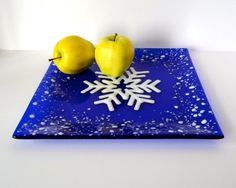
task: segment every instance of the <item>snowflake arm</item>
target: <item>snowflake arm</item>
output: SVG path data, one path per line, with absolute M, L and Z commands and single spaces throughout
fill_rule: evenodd
M 130 97 L 127 105 L 130 106 L 134 106 L 134 110 L 139 110 L 141 105 L 141 104 L 146 103 L 154 104 L 156 102 L 153 100 L 149 98 L 151 98 L 150 95 L 140 94 L 134 92 L 136 91 L 127 89 L 125 91 Z M 135 102 L 136 100 L 136 104 Z
M 112 82 L 104 82 L 106 81 L 100 82 L 96 80 L 92 83 L 89 82 L 85 80 L 84 83 L 88 85 L 89 86 L 85 89 L 81 91 L 82 94 L 90 91 L 91 94 L 98 92 L 100 90 L 102 90 L 103 93 L 106 93 L 107 91 L 108 89 L 108 91 L 114 88 L 116 88 L 116 85 L 112 84 Z
M 106 104 L 109 110 L 110 111 L 114 111 L 114 107 L 112 102 L 113 102 L 118 105 L 122 103 L 120 101 L 117 97 L 118 93 L 120 95 L 122 93 L 121 89 L 117 88 L 118 89 L 114 89 L 112 93 L 110 93 L 103 95 L 99 96 L 99 100 L 100 99 L 102 100 L 95 101 L 94 104 L 104 104 L 102 103 Z
M 145 88 L 149 88 L 151 90 L 147 90 L 143 89 L 149 93 L 153 91 L 157 92 L 155 93 L 159 93 L 162 91 L 155 86 L 161 82 L 160 80 L 155 80 L 153 83 L 152 80 L 146 80 L 143 84 L 147 87 Z M 148 83 L 144 83 L 147 81 L 148 81 Z
M 108 81 L 112 81 L 112 83 L 117 84 L 119 84 L 122 78 L 122 76 L 118 78 L 114 78 L 109 76 L 104 75 L 100 72 L 95 72 L 98 76 L 98 78 L 104 79 Z
M 127 78 L 124 74 L 122 77 L 124 79 L 124 83 L 127 84 L 131 82 L 131 83 L 134 82 L 135 79 L 137 81 L 138 79 L 140 83 L 141 81 L 142 80 L 137 78 L 140 78 L 145 77 L 147 73 L 148 75 L 149 71 L 136 71 L 132 66 L 129 71 L 128 69 L 126 72 L 127 76 Z
M 152 80 L 149 79 L 144 82 L 140 84 L 139 83 L 138 81 L 134 81 L 134 82 L 126 86 L 127 88 L 131 88 L 131 89 L 135 90 L 136 93 L 144 93 L 144 91 L 149 92 L 147 93 L 152 93 L 150 92 L 155 91 L 156 93 L 160 93 L 162 91 L 160 90 L 155 86 L 162 81 L 158 80 L 155 80 L 153 83 Z

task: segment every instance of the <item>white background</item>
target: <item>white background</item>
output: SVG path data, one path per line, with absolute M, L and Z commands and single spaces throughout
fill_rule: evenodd
M 134 42 L 136 47 L 186 47 L 194 49 L 207 50 L 236 50 L 236 0 L 96 0 L 13 0 L 0 0 L 0 49 L 45 49 L 52 50 L 56 42 L 64 36 L 73 34 L 81 36 L 96 44 L 100 38 L 108 34 L 117 32 L 129 36 Z
M 0 49 L 5 49 L 0 51 L 0 188 L 53 188 L 75 187 L 88 188 L 141 188 L 145 187 L 152 188 L 236 188 L 236 127 L 235 122 L 236 102 L 235 98 L 236 88 L 236 78 L 235 74 L 236 66 L 236 31 L 236 1 L 224 0 L 197 0 L 181 0 L 175 1 L 165 0 L 141 0 L 137 1 L 113 0 L 85 1 L 79 0 L 53 1 L 39 0 L 0 0 Z M 24 112 L 30 100 L 49 65 L 47 60 L 50 56 L 56 42 L 62 37 L 72 34 L 79 35 L 95 43 L 103 36 L 115 32 L 127 35 L 134 41 L 136 47 L 188 47 L 199 76 L 215 114 L 225 134 L 225 138 L 220 140 L 78 140 L 15 140 L 11 138 L 13 132 Z M 17 50 L 31 50 L 29 51 L 10 51 L 6 49 Z

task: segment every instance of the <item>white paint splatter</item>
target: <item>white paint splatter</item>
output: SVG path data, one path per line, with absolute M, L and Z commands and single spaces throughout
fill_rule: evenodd
M 207 122 L 207 120 L 205 119 L 201 121 L 202 124 L 206 124 Z
M 160 58 L 161 59 L 165 58 L 165 55 L 161 55 Z
M 41 125 L 45 125 L 45 122 L 40 122 Z
M 35 119 L 35 115 L 34 114 L 30 114 L 29 117 L 33 119 L 34 117 Z

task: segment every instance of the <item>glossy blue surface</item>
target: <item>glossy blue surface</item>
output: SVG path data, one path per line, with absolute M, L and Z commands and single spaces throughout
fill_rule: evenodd
M 119 83 L 114 84 L 114 79 L 111 83 L 123 93 L 116 95 L 118 102 L 116 101 L 111 103 L 114 111 L 109 111 L 108 107 L 105 103 L 97 104 L 93 104 L 105 97 L 104 90 L 102 89 L 89 93 L 94 89 L 89 90 L 88 85 L 90 83 L 94 84 L 95 80 L 104 87 L 112 80 L 108 78 L 100 78 L 99 70 L 96 64 L 93 64 L 89 70 L 77 75 L 67 75 L 60 72 L 54 64 L 51 64 L 33 97 L 27 109 L 15 131 L 12 137 L 21 139 L 34 138 L 207 138 L 212 139 L 223 138 L 223 134 L 211 109 L 192 63 L 187 49 L 136 49 L 134 62 L 131 67 L 136 71 L 149 71 L 138 74 L 142 77 L 135 77 L 129 81 L 125 79 L 120 80 Z M 150 101 L 141 104 L 139 110 L 135 106 L 140 99 L 147 99 Z M 130 90 L 133 92 L 126 100 L 122 95 Z M 114 89 L 110 89 L 107 93 L 109 97 L 114 93 Z M 132 77 L 132 70 L 130 69 L 131 76 L 126 73 L 125 78 Z M 136 97 L 132 104 L 131 96 Z M 144 83 L 150 78 L 149 85 Z M 153 88 L 148 87 L 153 83 Z M 138 87 L 140 91 L 135 91 Z

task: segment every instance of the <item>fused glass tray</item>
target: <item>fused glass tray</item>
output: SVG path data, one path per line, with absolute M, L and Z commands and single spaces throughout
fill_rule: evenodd
M 217 139 L 224 137 L 211 108 L 200 82 L 191 60 L 187 49 L 160 49 L 140 48 L 135 50 L 135 57 L 133 63 L 123 76 L 115 79 L 102 75 L 95 63 L 86 71 L 80 74 L 74 75 L 68 75 L 61 73 L 52 62 L 32 99 L 13 135 L 13 138 L 27 139 L 52 138 L 194 138 Z

